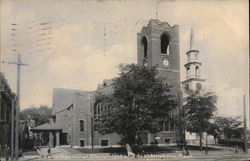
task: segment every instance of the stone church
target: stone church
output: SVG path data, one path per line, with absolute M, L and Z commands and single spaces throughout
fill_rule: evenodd
M 52 146 L 69 145 L 76 148 L 81 147 L 87 148 L 104 147 L 111 147 L 120 146 L 120 136 L 115 133 L 103 135 L 98 132 L 98 128 L 95 123 L 96 120 L 101 114 L 105 110 L 102 105 L 102 102 L 96 102 L 95 97 L 95 93 L 102 91 L 104 94 L 113 92 L 111 80 L 104 80 L 102 84 L 98 86 L 97 90 L 93 91 L 89 91 L 65 89 L 53 89 L 52 118 L 49 123 L 33 128 L 32 131 L 36 137 L 36 144 L 40 145 L 49 143 Z M 179 25 L 170 26 L 167 22 L 163 22 L 159 20 L 153 19 L 149 21 L 148 25 L 142 28 L 141 32 L 137 34 L 137 63 L 142 66 L 153 66 L 157 65 L 158 75 L 164 82 L 173 86 L 172 91 L 171 92 L 176 95 L 180 103 L 177 107 L 169 113 L 170 118 L 167 122 L 163 124 L 163 131 L 153 134 L 148 133 L 144 134 L 142 140 L 144 145 L 149 145 L 157 142 L 159 146 L 178 142 L 184 136 L 180 122 L 180 110 L 182 101 L 180 82 L 180 58 L 179 29 Z M 48 142 L 41 141 L 42 135 L 46 134 L 49 136 Z M 197 51 L 192 51 L 191 54 Z

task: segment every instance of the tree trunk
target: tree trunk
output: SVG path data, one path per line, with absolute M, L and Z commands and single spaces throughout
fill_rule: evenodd
M 200 139 L 200 149 L 202 152 L 202 132 L 199 133 Z

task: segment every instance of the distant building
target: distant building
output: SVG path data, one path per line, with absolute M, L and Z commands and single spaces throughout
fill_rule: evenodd
M 50 141 L 43 144 L 50 144 L 51 146 L 70 145 L 73 147 L 84 147 L 88 148 L 92 147 L 98 147 L 119 146 L 121 139 L 118 134 L 114 133 L 105 135 L 99 134 L 96 122 L 97 118 L 101 115 L 105 108 L 102 102 L 97 102 L 95 96 L 97 92 L 101 92 L 105 94 L 112 93 L 113 91 L 112 85 L 112 80 L 104 80 L 102 84 L 98 86 L 97 91 L 87 91 L 64 89 L 54 89 L 53 94 L 53 99 L 52 112 L 53 120 L 49 123 L 30 129 L 34 132 L 38 139 L 36 144 L 41 144 L 41 135 L 47 135 Z M 139 65 L 152 66 L 157 66 L 158 73 L 158 77 L 173 87 L 171 92 L 179 99 L 181 100 L 180 79 L 180 69 L 179 46 L 179 25 L 170 26 L 168 23 L 153 19 L 149 21 L 148 25 L 142 28 L 141 32 L 137 34 L 137 60 Z M 156 142 L 160 145 L 164 145 L 179 142 L 183 135 L 182 128 L 179 123 L 180 117 L 179 116 L 180 104 L 176 108 L 169 112 L 169 120 L 166 120 L 162 125 L 162 131 L 156 134 L 144 133 L 142 139 L 144 145 L 149 145 Z
M 11 124 L 12 117 L 12 110 L 15 110 L 15 105 L 16 98 L 14 93 L 11 90 L 8 84 L 6 79 L 4 77 L 3 73 L 0 73 L 0 144 L 2 148 L 6 145 L 10 147 L 11 145 L 11 130 L 12 122 Z M 15 114 L 15 111 L 14 112 L 13 114 Z

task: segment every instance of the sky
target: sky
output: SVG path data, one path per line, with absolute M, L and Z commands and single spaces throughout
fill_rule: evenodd
M 1 61 L 16 61 L 17 53 L 21 54 L 23 63 L 29 64 L 29 66 L 23 66 L 21 70 L 21 109 L 43 105 L 52 106 L 52 94 L 53 88 L 64 88 L 86 90 L 95 90 L 98 84 L 104 80 L 117 76 L 119 63 L 137 63 L 137 42 L 136 35 L 152 18 L 167 22 L 172 26 L 176 24 L 180 26 L 180 48 L 181 80 L 185 80 L 185 70 L 184 65 L 187 59 L 185 53 L 189 50 L 190 28 L 194 28 L 194 45 L 200 52 L 199 56 L 202 63 L 201 72 L 202 77 L 206 79 L 206 89 L 215 92 L 218 96 L 217 106 L 219 115 L 231 116 L 242 115 L 243 109 L 242 97 L 245 92 L 247 99 L 247 107 L 249 107 L 249 36 L 248 0 L 191 0 L 187 1 L 179 0 L 160 0 L 156 1 L 146 0 L 137 0 L 133 1 L 125 0 L 101 0 L 97 1 L 79 0 L 1 0 Z M 14 92 L 16 89 L 16 66 L 5 63 L 0 66 Z

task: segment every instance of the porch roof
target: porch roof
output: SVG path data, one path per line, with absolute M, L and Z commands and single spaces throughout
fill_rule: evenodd
M 34 132 L 45 131 L 60 131 L 63 129 L 59 127 L 54 124 L 46 123 L 41 125 L 40 125 L 31 129 L 30 130 Z

